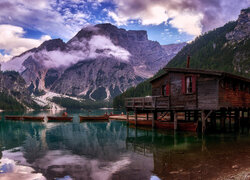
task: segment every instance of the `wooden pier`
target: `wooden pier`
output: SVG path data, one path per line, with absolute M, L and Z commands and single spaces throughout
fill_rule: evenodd
M 183 114 L 181 121 L 185 123 L 195 122 L 200 125 L 200 129 L 204 133 L 208 130 L 215 131 L 219 130 L 223 132 L 227 130 L 232 130 L 237 131 L 247 129 L 249 132 L 250 120 L 250 79 L 228 73 L 216 71 L 209 71 L 185 68 L 186 69 L 176 68 L 167 68 L 165 74 L 151 81 L 152 87 L 152 96 L 144 97 L 128 98 L 125 100 L 125 104 L 127 112 L 127 119 L 129 122 L 129 113 L 133 112 L 135 119 L 135 125 L 137 125 L 138 118 L 138 114 L 146 114 L 146 120 L 152 121 L 152 128 L 155 128 L 157 123 L 162 119 L 161 117 L 168 114 L 169 119 L 164 121 L 173 122 L 173 129 L 178 131 L 178 124 L 180 121 L 179 113 Z M 153 117 L 149 120 L 149 114 Z M 218 122 L 220 124 L 219 129 L 217 126 Z

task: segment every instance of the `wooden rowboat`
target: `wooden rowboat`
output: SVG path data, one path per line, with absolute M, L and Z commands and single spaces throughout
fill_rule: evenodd
M 44 117 L 38 117 L 34 116 L 36 117 L 30 116 L 23 116 L 23 120 L 26 121 L 44 121 Z
M 108 121 L 109 120 L 109 116 L 107 115 L 104 115 L 100 116 L 79 116 L 80 120 L 80 122 L 87 121 L 94 121 L 92 122 L 97 121 Z
M 5 116 L 5 119 L 8 120 L 23 120 L 23 117 L 21 116 Z
M 196 122 L 178 122 L 177 125 L 177 129 L 183 131 L 185 131 L 196 132 L 198 125 L 198 123 Z M 174 130 L 174 122 L 170 122 L 156 121 L 155 124 L 156 128 L 163 129 L 167 129 Z
M 196 122 L 182 122 L 178 123 L 178 129 L 183 130 L 181 131 L 185 131 L 196 132 L 197 131 L 198 123 Z
M 150 120 L 137 120 L 137 125 L 140 126 L 152 126 L 152 121 Z M 131 124 L 135 125 L 136 124 L 135 120 L 129 120 L 129 124 Z
M 47 117 L 49 122 L 72 122 L 73 117 L 68 117 L 64 116 L 66 117 L 62 116 L 57 117 L 53 116 L 49 116 Z

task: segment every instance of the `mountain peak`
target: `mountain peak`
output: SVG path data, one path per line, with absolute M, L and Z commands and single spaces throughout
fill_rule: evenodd
M 250 8 L 246 8 L 248 9 L 242 9 L 240 14 L 236 22 L 237 22 L 237 24 L 233 31 L 230 32 L 226 34 L 226 38 L 232 42 L 239 42 L 243 40 L 248 40 L 250 37 Z
M 44 49 L 48 51 L 58 50 L 58 49 L 62 51 L 63 50 L 65 49 L 66 45 L 63 41 L 63 40 L 59 38 L 57 39 L 53 39 L 45 41 L 36 49 L 36 51 L 40 51 L 40 50 Z
M 130 41 L 147 41 L 148 39 L 147 31 L 143 30 L 124 30 L 126 29 L 116 27 L 116 26 L 109 23 L 105 23 L 101 24 L 98 24 L 94 26 L 88 26 L 80 30 L 69 42 L 69 43 L 76 39 L 78 39 L 79 40 L 84 38 L 88 40 L 92 38 L 92 36 L 97 35 L 102 35 L 108 37 L 113 41 L 115 42 L 120 41 L 125 41 L 123 40 Z

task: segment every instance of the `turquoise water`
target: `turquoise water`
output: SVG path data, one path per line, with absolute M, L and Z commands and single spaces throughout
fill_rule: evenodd
M 79 123 L 79 114 L 83 115 L 87 115 L 88 111 L 68 111 L 69 115 L 75 116 L 72 123 L 55 123 L 23 122 L 4 120 L 3 115 L 23 114 L 19 112 L 7 112 L 1 113 L 2 119 L 0 122 L 0 151 L 1 149 L 0 179 L 91 179 L 95 180 L 116 179 L 212 179 L 232 171 L 237 171 L 242 168 L 250 166 L 250 140 L 249 133 L 241 134 L 213 134 L 203 137 L 194 133 L 157 131 L 151 129 L 128 127 L 125 122 L 117 121 L 90 123 Z M 31 112 L 25 114 L 32 115 L 59 115 L 63 112 Z M 106 110 L 94 110 L 89 114 L 98 115 L 104 114 Z M 237 164 L 237 169 L 231 168 Z

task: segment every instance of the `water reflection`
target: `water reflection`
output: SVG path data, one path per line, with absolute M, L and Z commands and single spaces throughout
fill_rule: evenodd
M 201 137 L 196 134 L 190 133 L 180 133 L 151 131 L 151 129 L 136 129 L 132 127 L 127 128 L 126 123 L 113 121 L 108 123 L 78 123 L 78 112 L 70 112 L 74 117 L 74 123 L 44 123 L 28 122 L 0 121 L 1 169 L 0 178 L 19 177 L 23 175 L 23 179 L 98 179 L 175 179 L 210 179 L 230 170 L 234 164 L 247 165 L 250 161 L 248 153 L 250 149 L 250 141 L 248 136 L 240 136 L 231 134 L 223 135 L 212 135 L 205 137 Z

